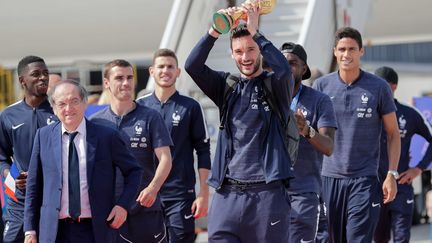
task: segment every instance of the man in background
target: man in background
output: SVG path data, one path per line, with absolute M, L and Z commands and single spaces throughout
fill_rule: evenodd
M 374 236 L 375 242 L 380 243 L 389 242 L 393 231 L 393 242 L 410 242 L 410 232 L 414 210 L 414 191 L 412 185 L 412 181 L 422 173 L 430 164 L 432 160 L 432 146 L 429 145 L 427 150 L 422 159 L 415 167 L 410 168 L 410 148 L 412 137 L 416 134 L 421 135 L 430 145 L 432 142 L 432 130 L 430 124 L 417 109 L 400 103 L 396 98 L 393 99 L 397 109 L 396 113 L 401 140 L 401 154 L 397 170 L 400 175 L 397 187 L 398 188 L 395 200 L 388 204 L 383 205 L 380 212 L 380 216 Z M 390 67 L 383 66 L 376 70 L 375 74 L 387 81 L 392 91 L 393 97 L 398 85 L 398 75 L 394 69 Z M 388 170 L 388 155 L 385 149 L 381 151 L 379 170 L 378 170 L 381 181 L 385 178 Z M 381 147 L 386 146 L 387 138 L 384 130 L 381 137 Z
M 338 71 L 323 76 L 314 82 L 314 88 L 328 95 L 332 101 L 338 126 L 334 141 L 334 151 L 332 155 L 324 157 L 322 173 L 323 179 L 323 198 L 328 210 L 329 235 L 332 242 L 372 242 L 374 230 L 378 219 L 380 206 L 394 200 L 397 190 L 396 180 L 398 177 L 397 168 L 400 152 L 400 139 L 396 116 L 396 108 L 392 99 L 391 91 L 387 83 L 374 75 L 360 69 L 360 60 L 364 53 L 361 34 L 357 30 L 350 27 L 345 27 L 336 31 L 334 53 L 339 67 Z M 382 125 L 387 133 L 387 146 L 381 147 L 381 149 L 388 149 L 388 173 L 382 185 L 382 191 L 377 176 L 380 152 L 380 141 Z
M 282 45 L 280 49 L 286 58 L 291 68 L 295 83 L 291 108 L 295 113 L 298 129 L 301 136 L 299 144 L 298 158 L 294 166 L 294 178 L 290 182 L 290 186 L 288 190 L 291 201 L 290 242 L 313 242 L 316 240 L 320 210 L 321 176 L 321 171 L 323 155 L 330 156 L 333 151 L 333 142 L 335 130 L 337 127 L 336 120 L 332 103 L 328 96 L 307 86 L 302 84 L 302 80 L 311 78 L 311 72 L 307 64 L 307 56 L 306 52 L 302 46 L 291 42 L 287 42 Z
M 22 243 L 24 240 L 23 228 L 24 212 L 24 203 L 26 188 L 26 182 L 31 153 L 33 145 L 33 140 L 37 129 L 55 122 L 57 119 L 47 99 L 48 79 L 48 69 L 43 59 L 36 56 L 26 56 L 19 62 L 17 67 L 18 79 L 24 92 L 24 98 L 21 100 L 7 107 L 0 115 L 0 173 L 6 180 L 6 186 L 10 196 L 6 203 L 7 207 L 4 217 L 5 227 L 3 234 L 3 238 L 4 242 L 17 242 Z
M 208 207 L 209 189 L 206 182 L 208 177 L 210 166 L 210 144 L 202 108 L 196 100 L 178 93 L 175 86 L 176 81 L 180 74 L 177 57 L 173 51 L 168 49 L 160 49 L 155 52 L 152 65 L 149 69 L 151 75 L 155 81 L 155 92 L 137 100 L 138 103 L 156 110 L 161 114 L 169 131 L 174 144 L 173 151 L 173 168 L 161 191 L 162 203 L 169 235 L 169 242 L 188 243 L 193 243 L 195 234 L 195 220 L 207 215 Z M 196 179 L 193 154 L 196 150 L 200 190 L 197 196 L 195 190 Z
M 118 59 L 105 64 L 104 69 L 104 88 L 108 91 L 109 95 L 110 105 L 92 116 L 91 120 L 119 131 L 128 148 L 135 157 L 143 170 L 139 187 L 137 191 L 138 197 L 133 205 L 128 209 L 129 216 L 125 223 L 119 230 L 120 242 L 126 241 L 127 242 L 166 242 L 167 237 L 165 230 L 164 219 L 159 195 L 158 194 L 170 171 L 172 166 L 170 148 L 172 141 L 160 115 L 154 110 L 140 105 L 134 102 L 134 95 L 135 85 L 133 68 L 131 64 L 125 60 Z M 156 164 L 155 156 L 158 160 Z M 118 180 L 121 181 L 120 174 Z

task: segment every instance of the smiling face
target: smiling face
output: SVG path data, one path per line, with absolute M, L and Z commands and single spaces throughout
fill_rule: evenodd
M 259 47 L 249 34 L 248 36 L 244 36 L 237 38 L 233 38 L 231 42 L 232 53 L 232 57 L 235 61 L 237 66 L 243 77 L 250 79 L 259 75 L 262 73 L 261 58 Z
M 69 131 L 75 131 L 84 117 L 84 114 L 87 106 L 86 102 L 80 94 L 79 90 L 77 86 L 70 83 L 61 83 L 57 85 L 52 95 L 52 99 L 54 103 L 53 108 L 55 114 L 59 119 L 62 123 L 65 128 Z
M 302 78 L 304 74 L 305 74 L 307 70 L 307 66 L 306 65 L 297 55 L 290 53 L 284 53 L 284 55 L 290 65 L 291 71 L 294 77 L 295 83 L 296 85 L 302 82 Z
M 336 59 L 339 66 L 339 70 L 346 72 L 353 71 L 357 71 L 360 67 L 360 60 L 364 53 L 364 49 L 360 47 L 356 40 L 352 38 L 346 37 L 339 40 L 334 50 L 334 55 Z
M 134 90 L 135 86 L 134 79 L 133 70 L 131 66 L 125 67 L 118 66 L 114 66 L 108 73 L 108 77 L 104 79 L 104 84 L 105 88 L 110 90 L 111 94 L 111 99 L 115 99 L 121 101 L 126 101 L 133 100 Z
M 154 63 L 149 69 L 150 74 L 154 79 L 157 87 L 166 88 L 175 88 L 175 83 L 180 74 L 180 70 L 177 65 L 175 58 L 168 56 L 159 56 L 154 59 Z
M 26 97 L 32 96 L 37 97 L 45 97 L 47 93 L 48 85 L 48 77 L 49 73 L 45 63 L 41 62 L 34 62 L 27 65 L 24 69 L 22 73 L 19 77 L 19 80 L 24 91 Z

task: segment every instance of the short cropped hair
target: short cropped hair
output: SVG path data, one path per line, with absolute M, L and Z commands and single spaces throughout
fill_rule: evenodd
M 230 40 L 230 46 L 232 50 L 232 40 L 238 38 L 246 36 L 250 36 L 251 35 L 247 28 L 246 24 L 239 24 L 237 27 L 232 30 L 231 29 Z
M 75 80 L 71 79 L 67 79 L 65 80 L 61 80 L 63 81 L 58 83 L 49 91 L 48 96 L 48 100 L 51 106 L 54 107 L 55 103 L 53 96 L 54 95 L 57 88 L 62 85 L 67 84 L 71 84 L 77 87 L 78 91 L 79 91 L 79 95 L 82 101 L 88 102 L 87 101 L 88 94 L 86 90 L 80 83 Z
M 344 38 L 351 38 L 355 40 L 358 44 L 360 50 L 363 46 L 362 45 L 362 37 L 359 31 L 351 27 L 345 27 L 338 29 L 335 34 L 335 47 L 336 47 L 339 41 Z
M 18 62 L 17 70 L 18 76 L 21 76 L 23 74 L 24 70 L 29 64 L 37 62 L 41 62 L 45 64 L 45 61 L 41 58 L 37 56 L 35 56 L 29 55 L 31 56 L 27 56 L 20 60 L 19 64 Z
M 132 66 L 128 61 L 121 59 L 116 59 L 104 65 L 103 73 L 103 77 L 108 79 L 109 77 L 109 73 L 112 68 L 117 67 L 132 67 Z
M 163 49 L 158 49 L 154 54 L 153 56 L 152 65 L 154 65 L 156 58 L 161 57 L 171 57 L 175 59 L 177 65 L 178 67 L 178 60 L 176 55 L 174 51 L 171 50 L 166 48 L 161 48 Z

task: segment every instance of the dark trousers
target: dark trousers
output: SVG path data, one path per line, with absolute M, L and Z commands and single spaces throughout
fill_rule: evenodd
M 290 201 L 289 196 L 284 185 L 280 184 L 274 184 L 246 187 L 241 187 L 225 185 L 214 194 L 211 207 L 209 213 L 208 229 L 209 243 L 240 243 L 244 242 L 251 243 L 258 243 L 289 242 Z
M 323 186 L 322 188 L 324 201 L 328 209 L 328 217 L 330 242 L 336 242 L 340 243 L 349 242 L 372 242 L 374 230 L 378 220 L 382 201 L 382 192 L 379 181 L 376 177 L 340 178 L 324 177 L 322 178 Z
M 162 201 L 162 206 L 164 211 L 165 219 L 165 223 L 168 230 L 169 243 L 193 243 L 195 240 L 195 220 L 191 211 L 191 209 L 194 199 L 187 199 L 183 200 Z
M 291 210 L 290 233 L 290 242 L 314 242 L 316 238 L 320 209 L 319 194 L 312 192 L 307 193 L 295 193 L 290 194 L 291 202 Z
M 72 223 L 59 220 L 56 243 L 95 243 L 94 235 L 93 232 L 93 228 L 91 220 L 87 220 L 83 222 L 79 223 Z
M 412 190 L 399 190 L 396 197 L 394 201 L 390 203 L 382 206 L 379 221 L 377 227 L 375 231 L 374 239 L 376 243 L 384 243 L 389 242 L 391 237 L 390 234 L 391 230 L 393 233 L 393 238 L 395 243 L 408 243 L 410 239 L 410 232 L 412 221 L 414 206 L 414 196 L 413 189 L 409 188 Z

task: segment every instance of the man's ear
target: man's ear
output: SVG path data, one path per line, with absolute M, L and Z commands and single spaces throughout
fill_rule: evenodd
M 106 78 L 104 78 L 103 81 L 103 85 L 105 89 L 109 89 L 109 80 Z

